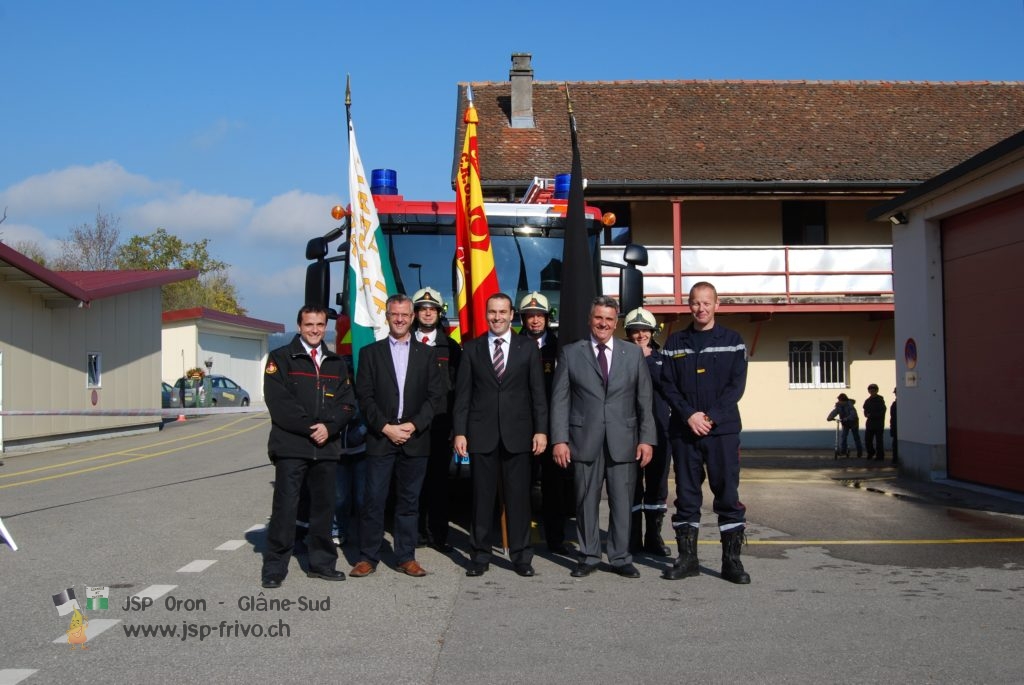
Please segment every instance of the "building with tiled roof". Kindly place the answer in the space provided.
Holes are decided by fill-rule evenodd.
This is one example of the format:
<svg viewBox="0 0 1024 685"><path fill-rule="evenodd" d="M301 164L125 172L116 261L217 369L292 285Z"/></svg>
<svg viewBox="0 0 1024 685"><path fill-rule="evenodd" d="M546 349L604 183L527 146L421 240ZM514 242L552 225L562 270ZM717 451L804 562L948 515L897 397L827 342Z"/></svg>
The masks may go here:
<svg viewBox="0 0 1024 685"><path fill-rule="evenodd" d="M453 170L464 138L463 114L470 90L479 117L478 140L482 187L487 200L517 202L537 180L569 172L571 156L566 90L570 96L579 136L587 203L615 213L619 222L601 236L603 259L617 261L626 242L645 244L651 257L645 271L645 304L671 330L688 324L687 293L692 284L705 279L717 285L723 302L719 320L744 335L752 364L742 405L745 446L832 448L832 434L823 420L841 391L862 402L869 382L891 387L895 379L891 232L887 225L867 220L869 210L1024 128L1024 82L742 81L632 81L554 82L535 79L531 55L514 54L508 80L458 85ZM610 270L602 281L605 293L614 293L618 284Z"/></svg>
<svg viewBox="0 0 1024 685"><path fill-rule="evenodd" d="M127 431L156 429L161 423L160 410L161 326L161 286L198 277L197 270L54 272L4 244L0 245L0 410L18 412L14 415L0 415L0 451L9 451Z"/></svg>

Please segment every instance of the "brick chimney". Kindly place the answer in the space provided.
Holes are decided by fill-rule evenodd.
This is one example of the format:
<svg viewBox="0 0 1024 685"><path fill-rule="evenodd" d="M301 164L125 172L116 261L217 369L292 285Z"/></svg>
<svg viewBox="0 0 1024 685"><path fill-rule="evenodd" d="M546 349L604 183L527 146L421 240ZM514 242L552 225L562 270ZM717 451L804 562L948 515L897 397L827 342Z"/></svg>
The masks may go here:
<svg viewBox="0 0 1024 685"><path fill-rule="evenodd" d="M531 53L512 53L512 66L509 73L509 77L511 84L511 128L534 128L534 123L532 100L533 71L531 61L532 57Z"/></svg>

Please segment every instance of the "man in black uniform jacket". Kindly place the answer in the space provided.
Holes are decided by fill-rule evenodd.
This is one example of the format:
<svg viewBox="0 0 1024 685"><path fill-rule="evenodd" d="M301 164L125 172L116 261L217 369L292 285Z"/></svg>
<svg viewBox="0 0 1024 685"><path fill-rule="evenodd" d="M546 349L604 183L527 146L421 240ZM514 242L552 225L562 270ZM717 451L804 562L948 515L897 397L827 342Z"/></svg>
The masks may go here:
<svg viewBox="0 0 1024 685"><path fill-rule="evenodd" d="M331 537L335 492L335 469L340 456L340 434L355 412L355 397L344 361L323 343L328 314L322 307L307 305L300 309L297 318L299 332L288 345L272 350L265 368L264 396L272 420L267 452L275 468L275 482L271 517L268 525L262 572L263 588L279 588L286 577L294 543L296 516L300 491L304 482L308 487L310 502L307 575L333 581L345 580L345 574L335 569L337 551Z"/></svg>
<svg viewBox="0 0 1024 685"><path fill-rule="evenodd" d="M575 496L573 492L572 467L562 468L553 461L550 444L539 460L541 489L543 528L548 550L556 554L575 555L575 549L565 541L566 511L575 511ZM558 353L558 338L550 329L550 314L549 301L542 293L534 291L522 297L519 310L523 325L520 334L526 336L537 344L544 375L546 395L550 405L551 390Z"/></svg>
<svg viewBox="0 0 1024 685"><path fill-rule="evenodd" d="M417 291L413 297L415 320L413 327L413 336L417 341L434 348L436 361L445 385L446 400L434 417L431 426L431 447L420 502L420 514L419 527L420 538L436 550L447 553L452 551L452 546L448 543L449 521L449 499L448 486L449 468L453 460L451 411L453 403L455 379L462 348L447 334L442 317L444 305L440 292L430 287L425 287Z"/></svg>

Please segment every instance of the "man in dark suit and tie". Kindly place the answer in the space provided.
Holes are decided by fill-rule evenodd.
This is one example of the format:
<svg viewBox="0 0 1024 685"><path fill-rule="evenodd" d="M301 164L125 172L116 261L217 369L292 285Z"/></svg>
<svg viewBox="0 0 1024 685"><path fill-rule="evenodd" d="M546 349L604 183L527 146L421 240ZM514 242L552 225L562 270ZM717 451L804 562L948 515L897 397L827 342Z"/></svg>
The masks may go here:
<svg viewBox="0 0 1024 685"><path fill-rule="evenodd" d="M542 368L537 345L525 337L511 335L512 301L508 295L499 292L487 300L488 334L469 341L465 345L457 377L453 417L455 438L453 445L460 457L472 451L471 468L473 487L471 558L466 576L480 576L488 570L491 554L489 537L500 478L507 517L510 556L516 573L527 578L534 575L530 542L530 491L532 467L529 454L540 455L546 449L548 409Z"/></svg>
<svg viewBox="0 0 1024 685"><path fill-rule="evenodd" d="M652 380L641 350L635 345L613 340L618 318L618 302L612 298L600 296L592 300L589 337L562 347L556 367L551 402L551 437L555 462L564 467L574 463L578 534L580 559L571 576L586 577L598 567L601 557L599 515L602 485L606 480L610 515L606 553L614 571L623 577L639 578L629 551L631 507L637 476L637 463L642 468L650 462L657 437L653 408Z"/></svg>
<svg viewBox="0 0 1024 685"><path fill-rule="evenodd" d="M367 458L364 506L360 515L360 559L349 574L353 577L363 577L374 573L379 562L384 533L384 509L393 474L395 479L394 550L397 560L397 570L411 576L424 576L426 572L415 559L418 525L418 503L430 451L430 427L432 419L445 403L445 385L431 347L413 339L410 330L413 320L412 300L403 293L388 297L386 305L389 337L361 348L356 377L356 398L367 428L366 443Z"/></svg>

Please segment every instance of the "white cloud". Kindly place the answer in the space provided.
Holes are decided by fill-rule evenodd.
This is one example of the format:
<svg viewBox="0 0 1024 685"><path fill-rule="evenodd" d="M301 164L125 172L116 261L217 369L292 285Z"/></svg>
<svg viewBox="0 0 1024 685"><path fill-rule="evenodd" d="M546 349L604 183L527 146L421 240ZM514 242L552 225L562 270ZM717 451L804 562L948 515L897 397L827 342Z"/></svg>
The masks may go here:
<svg viewBox="0 0 1024 685"><path fill-rule="evenodd" d="M124 208L121 212L123 229L128 233L146 235L161 227L176 235L197 234L204 237L211 235L236 232L248 221L253 210L254 203L251 199L219 195L208 195L193 191L184 194L151 201L139 206Z"/></svg>
<svg viewBox="0 0 1024 685"><path fill-rule="evenodd" d="M48 258L54 258L60 253L61 241L50 237L41 230L27 224L15 224L5 221L0 227L0 241L17 251L19 242L31 242L38 245Z"/></svg>
<svg viewBox="0 0 1024 685"><path fill-rule="evenodd" d="M306 262L299 253L294 255L282 254L282 258L288 259L280 264L283 268L275 270L270 268L262 269L233 264L229 271L230 279L240 290L244 290L248 298L256 297L261 298L288 294L298 300L304 291L305 283Z"/></svg>
<svg viewBox="0 0 1024 685"><path fill-rule="evenodd" d="M88 166L73 166L63 169L33 176L9 187L0 194L0 203L21 215L51 215L69 212L87 211L94 212L98 206L113 204L119 199L126 196L148 195L166 190L163 186L144 176L130 173L115 161L107 161Z"/></svg>
<svg viewBox="0 0 1024 685"><path fill-rule="evenodd" d="M297 190L292 190L273 198L255 212L247 230L247 235L254 239L279 241L284 240L292 244L303 245L310 238L325 233L338 224L330 215L331 208L338 200L330 196L318 195ZM301 250L298 257L302 257Z"/></svg>
<svg viewBox="0 0 1024 685"><path fill-rule="evenodd" d="M221 118L216 121L207 129L194 136L192 140L192 146L198 149L209 149L214 147L227 138L232 131L241 130L245 128L245 124L241 121L231 120Z"/></svg>

